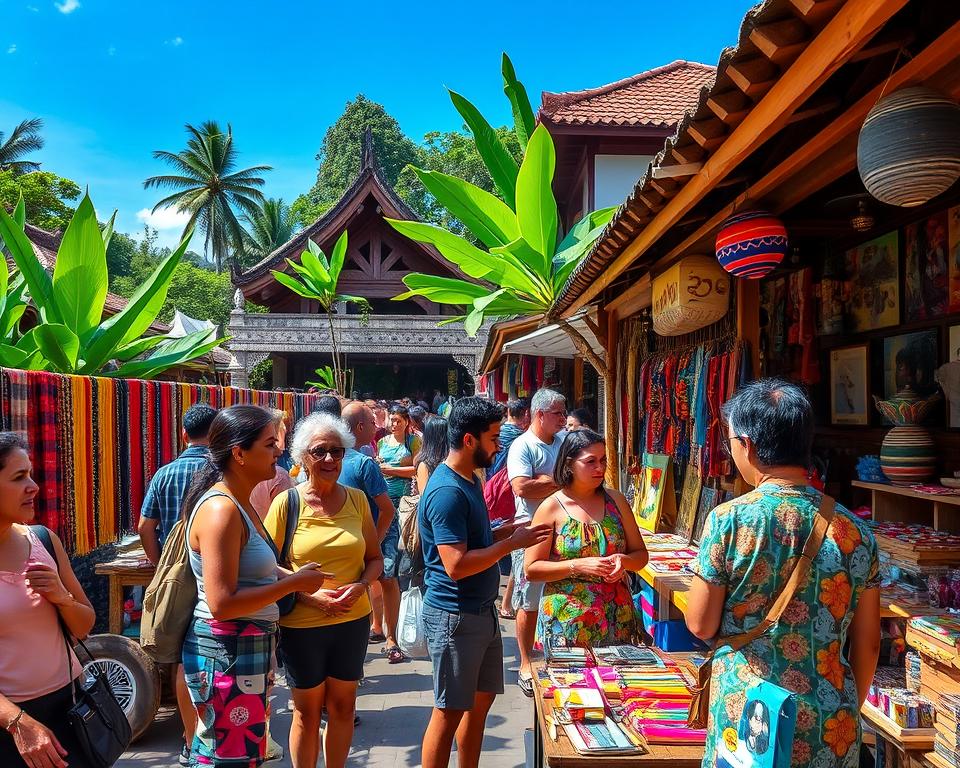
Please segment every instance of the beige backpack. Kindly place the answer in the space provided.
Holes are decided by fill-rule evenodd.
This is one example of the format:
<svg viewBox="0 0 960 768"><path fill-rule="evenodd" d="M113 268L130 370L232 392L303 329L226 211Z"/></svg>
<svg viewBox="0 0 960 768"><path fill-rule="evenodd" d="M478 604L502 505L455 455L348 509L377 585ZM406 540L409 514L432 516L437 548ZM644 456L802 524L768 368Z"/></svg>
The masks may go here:
<svg viewBox="0 0 960 768"><path fill-rule="evenodd" d="M155 574L144 594L140 639L142 648L158 663L180 663L183 643L197 601L197 583L189 563L186 536L186 527L182 519L176 522L166 539Z"/></svg>

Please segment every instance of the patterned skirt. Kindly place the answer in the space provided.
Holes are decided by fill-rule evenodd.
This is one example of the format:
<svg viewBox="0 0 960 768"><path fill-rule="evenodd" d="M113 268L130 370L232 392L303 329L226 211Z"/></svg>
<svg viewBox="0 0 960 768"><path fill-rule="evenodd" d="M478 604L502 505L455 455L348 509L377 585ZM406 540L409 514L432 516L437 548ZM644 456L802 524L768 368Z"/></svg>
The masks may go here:
<svg viewBox="0 0 960 768"><path fill-rule="evenodd" d="M275 623L241 619L222 621L195 618L186 635L182 654L186 683L198 716L196 733L191 749L192 760L196 765L257 767L263 762L266 746L267 700L272 657L276 646L277 627Z"/></svg>

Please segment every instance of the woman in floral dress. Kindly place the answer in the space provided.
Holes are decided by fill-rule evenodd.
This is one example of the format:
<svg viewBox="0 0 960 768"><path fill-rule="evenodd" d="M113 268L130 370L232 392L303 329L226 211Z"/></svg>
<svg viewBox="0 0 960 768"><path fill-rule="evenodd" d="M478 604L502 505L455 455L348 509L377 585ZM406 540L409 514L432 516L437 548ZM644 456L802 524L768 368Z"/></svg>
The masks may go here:
<svg viewBox="0 0 960 768"><path fill-rule="evenodd" d="M622 494L603 488L606 460L603 437L592 431L585 429L568 434L559 450L553 478L560 489L541 503L531 525L550 524L554 529L553 537L527 549L525 555L525 572L528 580L546 582L537 627L537 644L589 647L628 642L635 636L638 626L631 594L626 581L627 572L642 570L648 558L640 532Z"/></svg>
<svg viewBox="0 0 960 768"><path fill-rule="evenodd" d="M874 676L880 643L878 558L876 541L867 527L839 504L805 582L801 583L777 625L735 654L720 641L713 665L707 742L703 766L715 767L717 740L736 733L749 687L763 679L794 692L797 713L791 765L818 768L853 768L858 765L860 740L859 710ZM747 383L724 407L726 446L742 476L755 490L713 510L707 520L693 571L697 574L688 596L687 626L702 639L743 634L764 619L774 598L784 586L811 531L821 494L806 483L814 428L812 408L803 390L787 381L768 379Z"/></svg>

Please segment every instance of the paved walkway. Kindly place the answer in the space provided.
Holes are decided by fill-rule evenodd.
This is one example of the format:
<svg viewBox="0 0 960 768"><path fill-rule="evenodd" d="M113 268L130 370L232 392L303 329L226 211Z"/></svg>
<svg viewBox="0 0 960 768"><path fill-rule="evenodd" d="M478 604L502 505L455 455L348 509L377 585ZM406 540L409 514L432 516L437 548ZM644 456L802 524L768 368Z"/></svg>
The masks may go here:
<svg viewBox="0 0 960 768"><path fill-rule="evenodd" d="M362 723L356 730L348 764L370 768L411 768L421 765L421 739L430 716L433 700L429 660L415 660L391 666L377 654L380 646L370 646L366 670L366 679L360 690L357 707ZM505 651L505 694L498 697L488 719L481 764L484 768L516 768L524 766L524 729L532 726L533 702L524 696L516 685L517 653L513 621L502 621ZM175 765L180 745L179 719L173 709L163 708L158 715L157 721L117 764L117 768L164 768ZM278 685L274 693L271 729L275 739L286 747L291 716L288 689ZM271 768L291 768L291 762L286 756L284 760L267 763ZM455 751L450 764L456 766Z"/></svg>

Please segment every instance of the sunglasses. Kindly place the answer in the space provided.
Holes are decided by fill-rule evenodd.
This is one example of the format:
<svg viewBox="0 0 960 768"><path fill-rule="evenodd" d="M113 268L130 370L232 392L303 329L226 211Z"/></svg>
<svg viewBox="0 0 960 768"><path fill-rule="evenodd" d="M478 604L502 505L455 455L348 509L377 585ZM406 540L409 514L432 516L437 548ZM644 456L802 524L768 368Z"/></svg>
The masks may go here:
<svg viewBox="0 0 960 768"><path fill-rule="evenodd" d="M306 451L316 460L321 460L328 457L334 461L339 461L344 457L346 448L335 446L328 447L322 446L316 446Z"/></svg>

